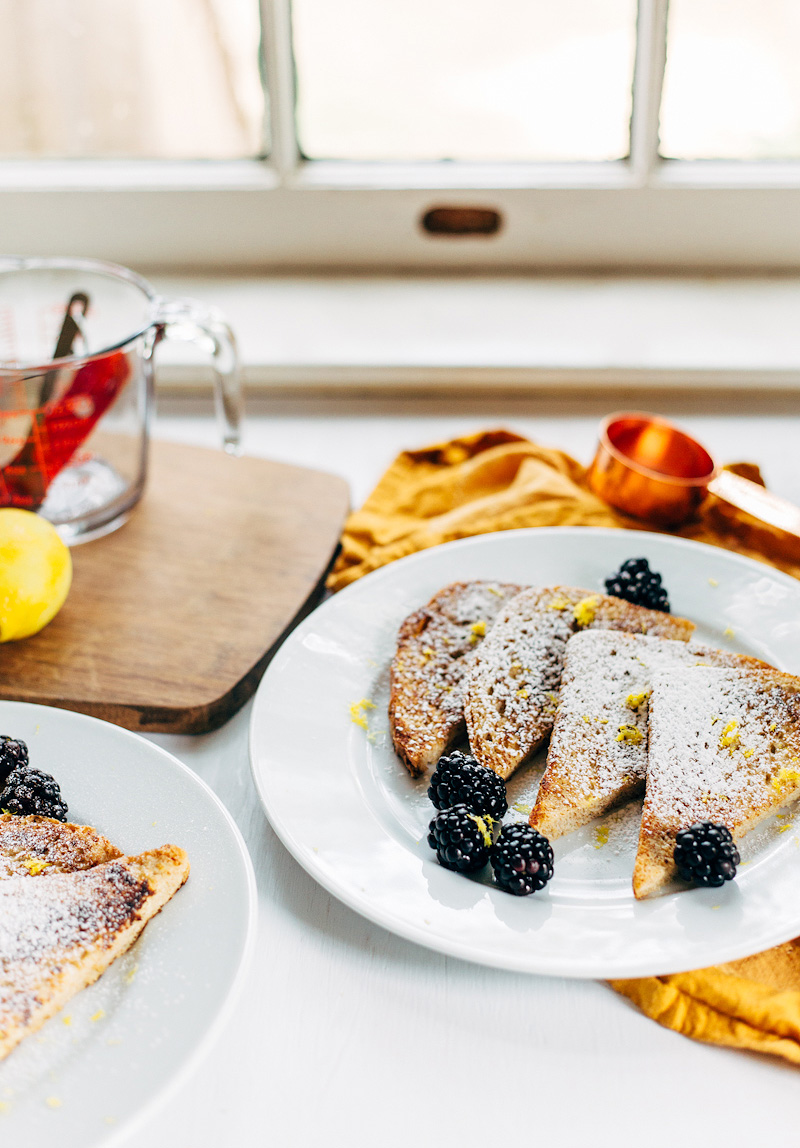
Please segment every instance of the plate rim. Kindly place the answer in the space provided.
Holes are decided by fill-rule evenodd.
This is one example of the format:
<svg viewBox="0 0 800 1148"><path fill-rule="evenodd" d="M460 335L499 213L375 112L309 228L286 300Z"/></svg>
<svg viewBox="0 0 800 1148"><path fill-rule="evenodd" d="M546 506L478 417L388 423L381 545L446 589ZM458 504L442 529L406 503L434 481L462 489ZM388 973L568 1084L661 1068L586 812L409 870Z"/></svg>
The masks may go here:
<svg viewBox="0 0 800 1148"><path fill-rule="evenodd" d="M0 699L0 716L6 708L21 708L32 713L65 715L79 725L84 723L109 728L126 740L143 745L156 756L166 760L189 785L194 784L207 800L217 809L231 834L244 869L247 904L245 938L234 971L223 998L200 1040L182 1062L136 1111L131 1113L119 1126L100 1131L94 1139L88 1131L83 1142L89 1148L112 1148L138 1131L168 1102L198 1068L219 1038L237 1004L254 957L258 931L258 894L253 862L241 831L229 810L207 782L170 751L134 731L80 711L39 703Z"/></svg>
<svg viewBox="0 0 800 1148"><path fill-rule="evenodd" d="M477 545L489 545L491 541L512 536L551 535L586 535L646 540L655 538L678 548L702 553L709 551L751 571L764 567L766 573L796 592L800 592L800 581L769 563L697 540L646 530L583 526L550 526L525 528L474 535L429 547L398 559L366 574L327 599L306 617L283 644L268 668L256 692L248 726L248 751L251 773L265 816L281 842L302 868L330 894L361 916L394 934L434 952L489 967L535 975L557 976L572 979L627 979L692 971L697 965L682 965L665 973L661 971L641 972L641 962L607 973L589 973L560 965L557 960L543 959L534 968L526 957L478 950L472 945L439 933L431 934L408 920L385 911L381 905L359 896L356 889L318 864L272 806L265 779L261 777L256 765L255 734L262 699L267 691L270 672L293 642L312 626L316 615L335 609L334 605L355 592L369 580L372 584L424 560L431 552L452 551ZM754 952L759 952L793 938L800 930L800 909L797 920L789 932L786 925L767 934ZM719 964L753 955L752 945L743 940L742 945L732 945L711 963ZM365 802L364 811L370 812Z"/></svg>
<svg viewBox="0 0 800 1148"><path fill-rule="evenodd" d="M645 529L565 525L518 528L473 535L424 548L394 560L364 575L332 594L315 608L292 632L291 637L317 612L348 595L368 579L373 582L400 568L404 568L423 560L429 553L468 547L477 544L488 544L488 540L536 534L578 535L590 533L595 536L616 537L624 536L640 539L662 539L679 548L697 549L723 555L728 559L749 568L763 566L780 581L797 588L800 581L767 561L761 561L722 546L716 546L702 541Z"/></svg>

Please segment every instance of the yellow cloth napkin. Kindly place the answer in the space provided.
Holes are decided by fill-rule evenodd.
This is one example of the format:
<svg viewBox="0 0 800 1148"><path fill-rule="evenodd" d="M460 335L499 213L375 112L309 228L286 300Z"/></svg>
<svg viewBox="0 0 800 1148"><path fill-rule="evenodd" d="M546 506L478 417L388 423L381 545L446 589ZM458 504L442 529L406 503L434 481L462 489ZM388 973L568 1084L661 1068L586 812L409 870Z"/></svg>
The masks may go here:
<svg viewBox="0 0 800 1148"><path fill-rule="evenodd" d="M344 527L341 552L328 579L328 588L337 590L391 561L444 542L488 532L525 527L579 525L647 529L641 522L624 517L594 495L585 485L585 468L565 453L538 445L506 430L492 430L400 454L390 466L360 510L350 515ZM677 532L681 536L728 548L775 565L800 578L800 553L786 553L784 541L776 532L709 497L697 519ZM729 468L760 483L758 467L741 463Z"/></svg>
<svg viewBox="0 0 800 1148"><path fill-rule="evenodd" d="M645 1013L662 1025L699 1041L776 1055L800 1065L800 942L800 938L751 957L719 966L674 975L610 981L612 987L627 997Z"/></svg>
<svg viewBox="0 0 800 1148"><path fill-rule="evenodd" d="M610 526L645 529L643 525L612 510L586 487L584 467L563 452L542 447L509 431L493 430L402 453L390 466L362 508L351 515L345 525L341 551L327 584L335 591L395 559L447 541L497 530L560 525ZM775 1054L800 1064L800 938L760 954L731 964L677 975L614 981L611 985L659 1023L701 1041ZM787 552L784 539L776 532L709 497L694 521L677 532L683 536L734 550L775 565L800 578L800 552ZM760 482L757 468L748 463L730 468Z"/></svg>

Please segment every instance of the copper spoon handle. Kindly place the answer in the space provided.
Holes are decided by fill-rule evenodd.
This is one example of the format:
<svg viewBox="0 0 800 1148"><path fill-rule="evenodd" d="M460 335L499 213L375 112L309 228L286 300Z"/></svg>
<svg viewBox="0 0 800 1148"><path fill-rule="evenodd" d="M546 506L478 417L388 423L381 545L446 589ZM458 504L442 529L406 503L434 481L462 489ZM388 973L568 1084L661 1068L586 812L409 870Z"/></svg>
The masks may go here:
<svg viewBox="0 0 800 1148"><path fill-rule="evenodd" d="M707 490L715 496L754 517L800 539L800 508L753 482L729 471L721 471L708 485Z"/></svg>

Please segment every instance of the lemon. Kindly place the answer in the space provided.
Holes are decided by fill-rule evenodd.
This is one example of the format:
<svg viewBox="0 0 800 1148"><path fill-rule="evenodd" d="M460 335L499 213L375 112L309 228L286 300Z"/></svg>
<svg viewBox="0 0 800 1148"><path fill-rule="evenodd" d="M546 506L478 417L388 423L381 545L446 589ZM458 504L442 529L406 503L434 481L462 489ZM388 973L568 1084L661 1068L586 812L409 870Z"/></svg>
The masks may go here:
<svg viewBox="0 0 800 1148"><path fill-rule="evenodd" d="M0 511L0 642L25 638L38 632L57 614L66 599L72 580L71 554L50 522L27 510L3 507Z"/></svg>

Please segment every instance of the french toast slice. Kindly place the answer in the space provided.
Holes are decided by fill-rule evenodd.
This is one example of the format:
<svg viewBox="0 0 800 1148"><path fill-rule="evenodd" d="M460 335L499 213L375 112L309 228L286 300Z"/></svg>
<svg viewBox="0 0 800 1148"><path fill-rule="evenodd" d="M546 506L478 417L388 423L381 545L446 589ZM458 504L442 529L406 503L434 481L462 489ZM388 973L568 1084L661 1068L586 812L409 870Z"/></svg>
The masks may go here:
<svg viewBox="0 0 800 1148"><path fill-rule="evenodd" d="M692 622L665 613L636 606L614 597L576 588L556 586L524 589L505 606L472 662L464 693L464 707L471 750L480 762L506 779L540 746L551 731L556 711L567 640L578 630L597 629L653 634L660 637L687 641L695 627Z"/></svg>
<svg viewBox="0 0 800 1148"><path fill-rule="evenodd" d="M124 856L78 872L53 874L42 881L19 876L0 882L0 1060L26 1036L35 1031L81 989L95 981L117 957L126 951L151 919L187 879L189 867L184 851L170 844L135 856Z"/></svg>
<svg viewBox="0 0 800 1148"><path fill-rule="evenodd" d="M32 815L20 816L6 813L0 815L0 880L10 878L72 872L93 867L121 856L121 851L91 827L65 823L50 818Z"/></svg>
<svg viewBox="0 0 800 1148"><path fill-rule="evenodd" d="M648 701L653 675L663 668L703 664L723 667L772 669L765 663L750 657L714 649L701 644L619 632L588 630L572 636L567 643L559 702L547 757L547 764L530 817L530 825L551 839L569 833L627 800L644 793L647 764L648 728Z"/></svg>
<svg viewBox="0 0 800 1148"><path fill-rule="evenodd" d="M642 821L633 877L634 896L641 899L659 892L676 874L673 855L677 831L701 820L727 825L736 841L771 813L794 800L800 791L800 678L777 671L699 667L663 670L652 677L648 766Z"/></svg>
<svg viewBox="0 0 800 1148"><path fill-rule="evenodd" d="M406 618L400 627L396 653L391 666L391 692L389 708L390 731L395 749L412 775L419 776L443 754L464 730L463 682L474 654L504 604L520 590L519 585L488 581L453 583L439 591L426 606Z"/></svg>

